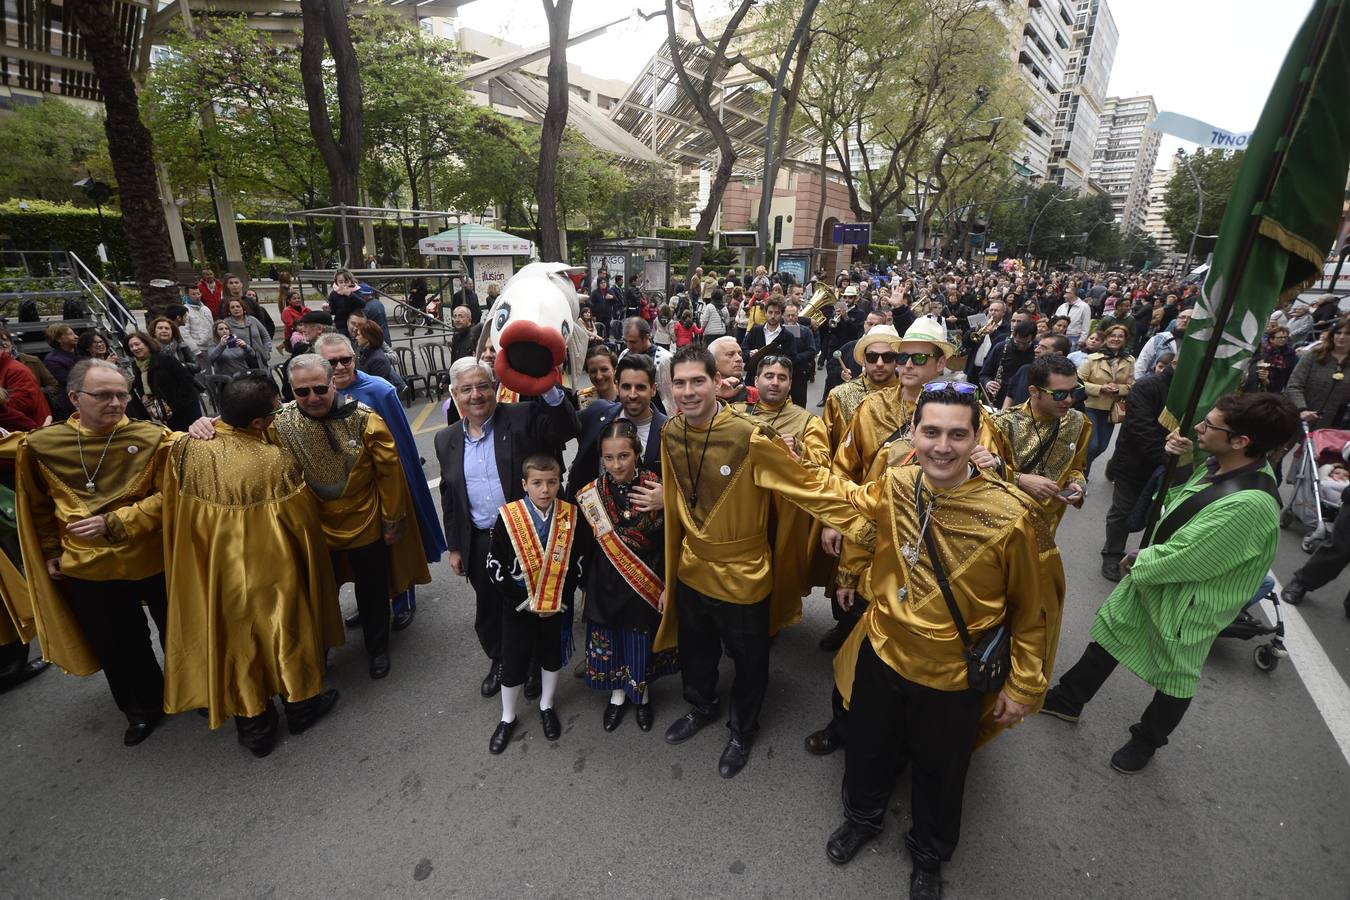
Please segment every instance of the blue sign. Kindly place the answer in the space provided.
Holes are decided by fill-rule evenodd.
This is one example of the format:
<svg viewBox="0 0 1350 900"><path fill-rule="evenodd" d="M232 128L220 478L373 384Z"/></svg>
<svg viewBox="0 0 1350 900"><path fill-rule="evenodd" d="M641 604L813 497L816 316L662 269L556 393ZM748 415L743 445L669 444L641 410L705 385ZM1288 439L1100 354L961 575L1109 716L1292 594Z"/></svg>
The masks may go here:
<svg viewBox="0 0 1350 900"><path fill-rule="evenodd" d="M833 226L832 237L836 245L847 244L865 246L870 244L871 223L837 223Z"/></svg>
<svg viewBox="0 0 1350 900"><path fill-rule="evenodd" d="M780 255L776 269L780 273L790 275L794 279L793 284L806 285L809 261L805 256L792 256Z"/></svg>

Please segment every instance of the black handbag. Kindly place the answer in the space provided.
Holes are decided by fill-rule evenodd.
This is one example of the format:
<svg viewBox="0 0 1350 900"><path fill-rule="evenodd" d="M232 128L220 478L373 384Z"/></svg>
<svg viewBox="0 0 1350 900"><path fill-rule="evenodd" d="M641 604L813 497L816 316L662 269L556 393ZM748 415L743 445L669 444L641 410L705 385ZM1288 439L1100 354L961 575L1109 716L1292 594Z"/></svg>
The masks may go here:
<svg viewBox="0 0 1350 900"><path fill-rule="evenodd" d="M934 575L963 643L963 653L967 662L969 687L981 693L999 692L1011 669L1011 633L1005 621L980 636L978 641L972 641L965 622L955 601L931 531L924 531L924 537Z"/></svg>

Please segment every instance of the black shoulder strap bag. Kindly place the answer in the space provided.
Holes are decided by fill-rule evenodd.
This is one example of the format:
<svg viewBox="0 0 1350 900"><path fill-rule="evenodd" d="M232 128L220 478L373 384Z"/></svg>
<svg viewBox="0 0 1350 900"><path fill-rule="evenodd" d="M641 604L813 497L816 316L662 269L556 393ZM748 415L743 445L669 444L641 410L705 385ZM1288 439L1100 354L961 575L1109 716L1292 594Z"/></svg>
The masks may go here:
<svg viewBox="0 0 1350 900"><path fill-rule="evenodd" d="M1280 506L1281 502L1276 482L1270 474L1259 470L1250 470L1214 482L1204 489L1192 495L1165 516L1155 530L1149 545L1162 544L1186 524L1205 506L1231 494L1245 490L1261 490L1267 492Z"/></svg>
<svg viewBox="0 0 1350 900"><path fill-rule="evenodd" d="M924 538L932 570L963 644L963 652L967 662L969 687L981 693L994 693L1001 689L1011 668L1011 633L1005 621L981 635L978 641L973 641L955 600L931 530L925 529ZM920 505L921 477L916 482L916 508Z"/></svg>

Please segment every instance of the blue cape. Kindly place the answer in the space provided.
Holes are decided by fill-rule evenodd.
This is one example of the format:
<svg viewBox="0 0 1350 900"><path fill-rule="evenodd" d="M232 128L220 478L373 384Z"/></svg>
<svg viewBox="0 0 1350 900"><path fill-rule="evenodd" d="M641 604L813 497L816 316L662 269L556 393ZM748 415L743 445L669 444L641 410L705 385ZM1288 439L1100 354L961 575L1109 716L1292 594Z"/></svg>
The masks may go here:
<svg viewBox="0 0 1350 900"><path fill-rule="evenodd" d="M394 387L383 379L357 371L354 382L343 392L370 407L381 416L394 438L405 472L428 563L438 562L447 549L442 524L434 506L411 429Z"/></svg>

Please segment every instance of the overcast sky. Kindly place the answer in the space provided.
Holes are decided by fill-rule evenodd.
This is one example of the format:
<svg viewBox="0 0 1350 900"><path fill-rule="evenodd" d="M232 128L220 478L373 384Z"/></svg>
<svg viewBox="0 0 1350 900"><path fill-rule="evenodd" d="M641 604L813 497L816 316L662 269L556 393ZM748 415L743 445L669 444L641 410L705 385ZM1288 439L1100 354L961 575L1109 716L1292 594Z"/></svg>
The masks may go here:
<svg viewBox="0 0 1350 900"><path fill-rule="evenodd" d="M1312 0L1115 0L1110 6L1120 33L1108 91L1113 96L1153 95L1160 109L1189 115L1230 131L1246 131L1254 127L1290 42L1311 7ZM665 36L664 19L651 22L626 23L597 38L569 49L569 59L595 76L629 81L640 71ZM548 36L541 0L476 0L461 9L460 24L522 44L542 43ZM637 4L646 9L660 8L659 0L644 0L639 4L617 0L575 0L572 21L573 32L616 18ZM1181 142L1165 136L1158 165L1164 167ZM700 12L727 8L726 0L696 0Z"/></svg>

